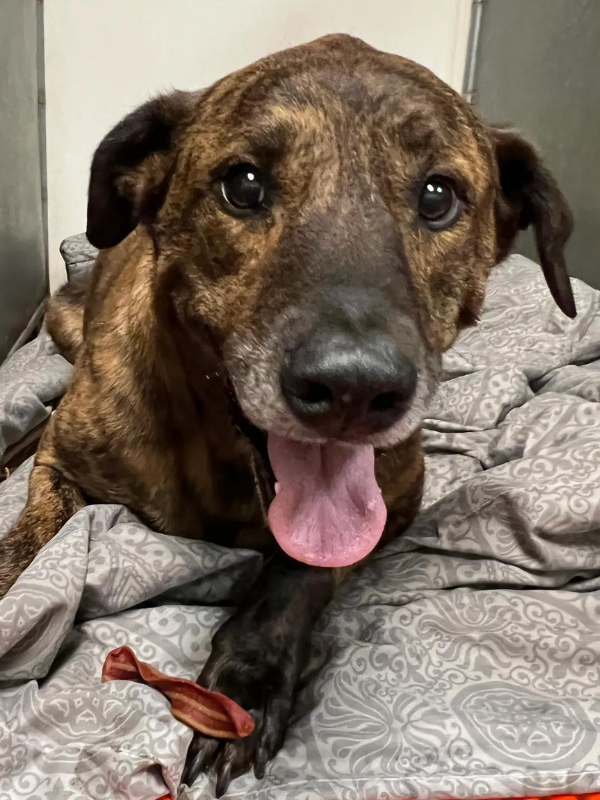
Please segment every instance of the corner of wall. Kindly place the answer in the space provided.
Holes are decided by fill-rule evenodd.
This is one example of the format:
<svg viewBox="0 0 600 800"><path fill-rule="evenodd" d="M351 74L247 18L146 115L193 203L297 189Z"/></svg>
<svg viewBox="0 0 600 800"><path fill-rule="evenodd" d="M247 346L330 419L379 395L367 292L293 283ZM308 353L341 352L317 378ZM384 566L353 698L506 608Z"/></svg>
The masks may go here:
<svg viewBox="0 0 600 800"><path fill-rule="evenodd" d="M458 92L462 92L467 58L469 37L473 4L473 0L456 0L456 10L454 44L454 52L452 62L452 77L450 82L453 88Z"/></svg>

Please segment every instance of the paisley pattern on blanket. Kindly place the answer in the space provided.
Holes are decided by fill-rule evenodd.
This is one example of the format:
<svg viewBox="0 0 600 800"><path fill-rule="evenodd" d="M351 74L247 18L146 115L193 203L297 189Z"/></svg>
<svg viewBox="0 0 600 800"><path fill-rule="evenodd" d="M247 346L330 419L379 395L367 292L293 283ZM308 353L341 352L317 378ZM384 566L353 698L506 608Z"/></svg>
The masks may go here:
<svg viewBox="0 0 600 800"><path fill-rule="evenodd" d="M247 774L232 782L227 796L271 800L497 797L600 790L600 293L574 280L578 317L569 321L554 306L537 265L514 255L494 271L480 325L465 332L445 357L445 378L424 428L428 479L422 513L407 533L372 558L348 581L321 619L315 633L312 672L300 696L286 742L261 782ZM147 528L122 506L98 505L81 510L39 556L0 603L0 800L38 799L149 800L170 792L175 797L191 732L171 715L167 700L148 686L129 682L101 683L101 667L108 652L124 644L162 673L194 679L207 657L211 635L262 564L258 554L166 537ZM63 392L71 371L44 332L0 369L0 451L13 445L49 415L49 404ZM0 484L0 536L7 531L25 502L29 462ZM93 254L81 236L64 244L62 253L76 265L85 265ZM203 800L213 797L212 779L203 776L192 789L180 789L179 799Z"/></svg>

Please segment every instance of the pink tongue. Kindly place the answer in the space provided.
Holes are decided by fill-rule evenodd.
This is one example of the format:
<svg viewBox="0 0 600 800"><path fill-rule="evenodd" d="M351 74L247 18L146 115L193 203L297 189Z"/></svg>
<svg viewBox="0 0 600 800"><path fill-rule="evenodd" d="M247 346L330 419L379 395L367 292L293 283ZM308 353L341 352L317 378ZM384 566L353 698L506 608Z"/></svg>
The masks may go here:
<svg viewBox="0 0 600 800"><path fill-rule="evenodd" d="M355 445L336 443L322 445L296 441L269 434L268 447L271 464L277 481L275 498L271 504L268 515L272 532L283 550L296 560L320 567L344 567L355 563L370 553L380 539L386 522L387 512L374 472L374 448L370 445Z"/></svg>

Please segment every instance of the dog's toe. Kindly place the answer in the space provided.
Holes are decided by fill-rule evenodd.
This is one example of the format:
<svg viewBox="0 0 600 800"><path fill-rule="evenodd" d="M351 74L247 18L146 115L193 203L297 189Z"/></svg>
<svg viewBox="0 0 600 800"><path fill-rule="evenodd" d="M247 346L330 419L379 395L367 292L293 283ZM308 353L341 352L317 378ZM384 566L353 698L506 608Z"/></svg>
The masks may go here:
<svg viewBox="0 0 600 800"><path fill-rule="evenodd" d="M234 740L227 742L221 750L218 758L214 766L215 779L216 785L215 791L216 797L220 797L226 793L230 782L232 780L248 771L252 766L255 742L253 734L245 739Z"/></svg>
<svg viewBox="0 0 600 800"><path fill-rule="evenodd" d="M277 753L283 745L292 707L292 696L281 694L268 698L260 732L258 736L254 754L254 771L257 779L263 779L267 764Z"/></svg>

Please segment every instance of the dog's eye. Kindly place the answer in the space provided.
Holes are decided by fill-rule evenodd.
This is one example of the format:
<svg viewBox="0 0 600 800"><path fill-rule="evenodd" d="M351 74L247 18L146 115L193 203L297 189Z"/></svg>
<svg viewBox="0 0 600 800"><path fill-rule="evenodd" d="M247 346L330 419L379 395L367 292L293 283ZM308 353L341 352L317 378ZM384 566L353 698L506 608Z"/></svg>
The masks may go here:
<svg viewBox="0 0 600 800"><path fill-rule="evenodd" d="M240 164L231 167L221 181L221 189L223 197L228 205L239 211L250 211L259 210L263 207L266 193L264 182L257 168L249 164Z"/></svg>
<svg viewBox="0 0 600 800"><path fill-rule="evenodd" d="M419 214L432 228L437 229L449 226L458 217L459 205L455 190L449 180L441 176L431 176L426 180L419 197Z"/></svg>

